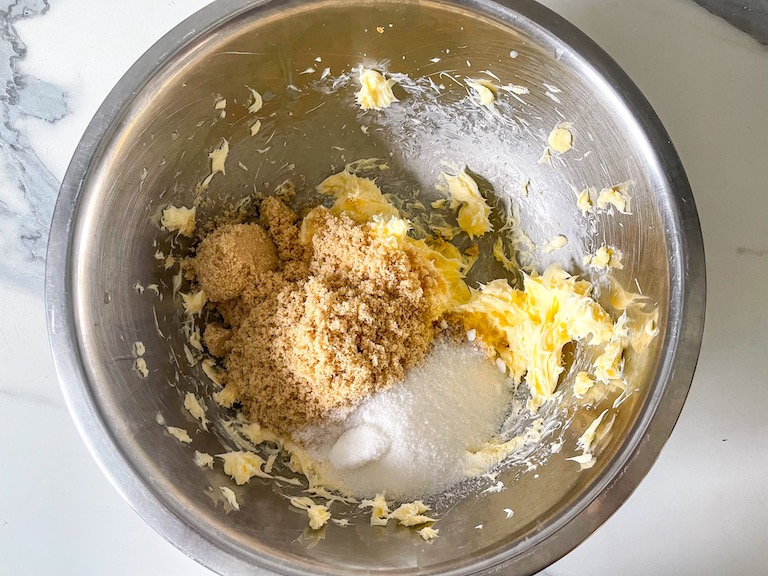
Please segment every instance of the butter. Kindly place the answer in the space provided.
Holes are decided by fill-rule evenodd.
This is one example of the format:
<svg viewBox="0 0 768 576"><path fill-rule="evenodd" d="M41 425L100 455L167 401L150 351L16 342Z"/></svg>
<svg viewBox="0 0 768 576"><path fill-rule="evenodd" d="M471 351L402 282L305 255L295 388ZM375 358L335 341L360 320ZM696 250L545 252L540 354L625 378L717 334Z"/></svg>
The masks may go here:
<svg viewBox="0 0 768 576"><path fill-rule="evenodd" d="M630 197L627 193L629 182L624 182L601 190L598 196L597 205L598 210L605 211L610 206L614 206L621 214L631 214L630 209Z"/></svg>
<svg viewBox="0 0 768 576"><path fill-rule="evenodd" d="M400 217L399 211L386 198L373 180L360 177L346 169L341 172L328 177L315 188L319 193L333 197L335 201L331 209L334 214L345 214L357 222L362 223L371 221L374 216L387 216ZM302 224L302 242L306 241L305 220Z"/></svg>
<svg viewBox="0 0 768 576"><path fill-rule="evenodd" d="M577 196L577 206L584 216L593 209L593 205L592 201L590 197L590 189L586 188Z"/></svg>
<svg viewBox="0 0 768 576"><path fill-rule="evenodd" d="M594 379L591 378L587 372L579 371L576 376L574 386L574 394L578 397L582 397L586 395L586 394L595 383Z"/></svg>
<svg viewBox="0 0 768 576"><path fill-rule="evenodd" d="M496 94L499 88L491 82L485 79L466 79L465 82L468 87L475 91L477 97L477 101L483 106L490 108L492 107L496 99Z"/></svg>
<svg viewBox="0 0 768 576"><path fill-rule="evenodd" d="M199 187L203 190L207 189L214 176L218 173L226 174L225 167L225 163L229 153L229 144L226 139L222 139L222 143L210 153L208 156L211 161L211 172L203 181Z"/></svg>
<svg viewBox="0 0 768 576"><path fill-rule="evenodd" d="M230 475L237 485L242 485L248 482L252 477L271 478L269 474L262 472L261 467L266 461L253 452L239 451L216 455L224 461L224 473Z"/></svg>
<svg viewBox="0 0 768 576"><path fill-rule="evenodd" d="M429 522L434 522L434 519L423 514L430 509L421 500L402 504L388 516L398 521L400 525L410 527L415 526Z"/></svg>
<svg viewBox="0 0 768 576"><path fill-rule="evenodd" d="M577 441L577 445L582 451L581 455L569 458L566 458L566 460L577 462L582 470L588 469L594 466L596 459L592 451L593 444L596 438L596 431L608 410L606 409L594 420Z"/></svg>
<svg viewBox="0 0 768 576"><path fill-rule="evenodd" d="M261 128L261 122L260 120L256 120L250 127L250 135L252 136L256 136L260 130Z"/></svg>
<svg viewBox="0 0 768 576"><path fill-rule="evenodd" d="M371 508L371 513L370 524L373 526L386 526L389 519L390 510L387 501L383 494L376 494L373 500L364 499L360 504L358 508Z"/></svg>
<svg viewBox="0 0 768 576"><path fill-rule="evenodd" d="M475 180L462 169L456 176L443 173L443 177L447 185L447 190L451 198L451 209L458 209L457 221L460 228L472 238L479 237L492 230L492 226L489 219L491 209L481 194Z"/></svg>
<svg viewBox="0 0 768 576"><path fill-rule="evenodd" d="M207 302L207 297L203 289L194 293L181 293L183 304L185 311L188 316L199 315L202 313L204 307Z"/></svg>
<svg viewBox="0 0 768 576"><path fill-rule="evenodd" d="M492 251L493 258L501 263L504 269L510 272L513 272L517 271L518 267L516 262L506 256L502 240L499 236L495 242Z"/></svg>
<svg viewBox="0 0 768 576"><path fill-rule="evenodd" d="M620 269L624 268L621 262L622 256L622 252L618 249L612 246L604 245L597 250L594 255L586 255L583 260L584 264L600 269L607 269L611 268Z"/></svg>
<svg viewBox="0 0 768 576"><path fill-rule="evenodd" d="M208 429L208 425L209 421L206 417L206 410L204 406L196 396L193 393L189 392L185 395L184 404L184 408L196 419L200 421L202 427L206 432Z"/></svg>
<svg viewBox="0 0 768 576"><path fill-rule="evenodd" d="M580 465L580 470L588 469L593 467L596 461L596 459L592 454L586 453L578 456L567 458L565 459L569 461L574 461Z"/></svg>
<svg viewBox="0 0 768 576"><path fill-rule="evenodd" d="M556 236L545 245L542 250L543 253L549 253L560 249L567 245L568 241L567 237L563 235Z"/></svg>
<svg viewBox="0 0 768 576"><path fill-rule="evenodd" d="M226 174L225 168L225 164L229 151L229 144L226 139L222 139L222 143L208 155L211 160L211 176L217 173Z"/></svg>
<svg viewBox="0 0 768 576"><path fill-rule="evenodd" d="M590 425L580 437L577 441L577 446L585 453L592 453L592 445L595 439L595 434L598 427L601 423L608 410L604 410Z"/></svg>
<svg viewBox="0 0 768 576"><path fill-rule="evenodd" d="M629 338L629 342L635 352L641 353L659 333L658 321L659 313L658 309L654 309L651 313L637 313L631 323L633 328L630 333Z"/></svg>
<svg viewBox="0 0 768 576"><path fill-rule="evenodd" d="M251 96L253 101L250 105L248 109L248 113L254 114L260 111L263 105L263 99L260 93L256 90L249 87L247 88L251 91Z"/></svg>
<svg viewBox="0 0 768 576"><path fill-rule="evenodd" d="M379 215L374 215L372 221L368 225L380 238L389 239L398 242L403 242L411 228L411 223L404 219L395 216L383 217Z"/></svg>
<svg viewBox="0 0 768 576"><path fill-rule="evenodd" d="M223 407L230 408L237 400L237 395L234 387L230 386L223 386L225 387L218 391L213 394L214 401L219 405Z"/></svg>
<svg viewBox="0 0 768 576"><path fill-rule="evenodd" d="M215 363L212 359L208 358L202 361L201 366L204 372L217 388L221 388L222 384L218 373L215 366Z"/></svg>
<svg viewBox="0 0 768 576"><path fill-rule="evenodd" d="M190 322L190 326L188 332L188 341L191 346L200 353L204 352L204 348L201 340L201 336L199 327L195 325Z"/></svg>
<svg viewBox="0 0 768 576"><path fill-rule="evenodd" d="M554 394L558 379L563 370L562 361L563 346L572 341L583 341L590 345L599 345L611 340L613 324L607 312L590 297L591 283L570 276L557 264L553 264L540 276L524 276L524 291L512 288L506 280L495 280L471 292L472 296L467 304L459 307L458 311L465 313L465 324L476 329L479 337L495 350L508 367L514 380L520 383L524 376L531 393L529 408L533 411Z"/></svg>
<svg viewBox="0 0 768 576"><path fill-rule="evenodd" d="M417 532L421 537L424 540L429 542L438 537L439 530L431 527L425 527L417 531Z"/></svg>
<svg viewBox="0 0 768 576"><path fill-rule="evenodd" d="M346 527L350 525L350 524L349 520L345 518L341 519L337 519L331 518L331 521L335 524L341 527Z"/></svg>
<svg viewBox="0 0 768 576"><path fill-rule="evenodd" d="M609 342L606 346L602 354L594 361L594 369L596 379L604 383L608 383L623 378L623 355L624 349L621 342Z"/></svg>
<svg viewBox="0 0 768 576"><path fill-rule="evenodd" d="M310 529L317 530L323 527L331 518L331 514L329 510L326 506L317 504L311 499L307 497L294 497L290 499L290 504L295 507L306 511L308 515Z"/></svg>
<svg viewBox="0 0 768 576"><path fill-rule="evenodd" d="M380 72L371 69L361 68L359 76L359 81L361 85L361 89L356 96L356 100L359 106L364 110L379 110L388 107L394 102L398 101L393 92L392 87L396 82L391 79L386 79Z"/></svg>
<svg viewBox="0 0 768 576"><path fill-rule="evenodd" d="M569 129L568 130L569 125L564 123L560 123L551 131L548 137L548 144L551 149L559 153L564 153L568 151L572 148L573 136Z"/></svg>
<svg viewBox="0 0 768 576"><path fill-rule="evenodd" d="M614 281L611 283L610 294L610 300L611 306L618 310L624 311L647 300L646 296L628 291L621 286L618 282Z"/></svg>
<svg viewBox="0 0 768 576"><path fill-rule="evenodd" d="M141 378L147 378L149 373L148 367L146 361L142 356L136 359L134 364L134 368L139 374Z"/></svg>
<svg viewBox="0 0 768 576"><path fill-rule="evenodd" d="M172 426L167 426L166 429L168 433L182 443L189 444L193 441L192 440L187 431L181 428Z"/></svg>
<svg viewBox="0 0 768 576"><path fill-rule="evenodd" d="M163 210L161 218L161 225L164 230L171 232L178 232L178 234L185 236L192 236L196 226L195 222L196 208L176 207L171 205Z"/></svg>
<svg viewBox="0 0 768 576"><path fill-rule="evenodd" d="M235 510L239 511L240 507L235 494L229 487L220 486L220 491L226 502Z"/></svg>
<svg viewBox="0 0 768 576"><path fill-rule="evenodd" d="M134 357L139 358L145 354L146 350L145 346L142 341L137 341L133 343L132 351L133 350Z"/></svg>
<svg viewBox="0 0 768 576"><path fill-rule="evenodd" d="M195 450L194 457L194 462L197 466L202 468L206 467L212 469L214 465L214 459L210 454L202 452Z"/></svg>
<svg viewBox="0 0 768 576"><path fill-rule="evenodd" d="M545 148L537 162L538 164L547 165L552 165L551 156L551 148L548 146Z"/></svg>

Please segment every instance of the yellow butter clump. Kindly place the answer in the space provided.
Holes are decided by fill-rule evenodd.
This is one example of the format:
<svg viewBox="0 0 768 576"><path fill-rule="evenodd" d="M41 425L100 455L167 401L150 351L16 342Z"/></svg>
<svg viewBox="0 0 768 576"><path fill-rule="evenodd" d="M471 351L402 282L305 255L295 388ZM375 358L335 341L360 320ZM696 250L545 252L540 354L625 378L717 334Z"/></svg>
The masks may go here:
<svg viewBox="0 0 768 576"><path fill-rule="evenodd" d="M392 79L386 79L383 74L375 70L362 68L358 77L361 87L355 98L362 109L367 110L372 109L377 110L388 107L392 103L398 101L393 92L392 87L396 82Z"/></svg>
<svg viewBox="0 0 768 576"><path fill-rule="evenodd" d="M551 149L563 154L572 148L573 138L572 134L564 124L558 124L550 133L548 137L548 144Z"/></svg>
<svg viewBox="0 0 768 576"><path fill-rule="evenodd" d="M399 217L399 211L387 199L373 180L357 176L346 169L338 173L330 176L318 185L316 189L319 193L334 197L335 202L330 211L337 215L345 214L358 223L370 222L374 216L392 216Z"/></svg>
<svg viewBox="0 0 768 576"><path fill-rule="evenodd" d="M458 209L457 221L460 228L468 234L470 238L479 237L493 229L489 219L491 210L483 197L480 193L477 184L473 178L467 174L465 170L461 170L456 176L443 174L451 200L451 209Z"/></svg>
<svg viewBox="0 0 768 576"><path fill-rule="evenodd" d="M557 264L553 264L540 276L524 276L524 290L513 289L505 280L495 280L477 290L473 290L469 301L458 309L464 313L467 326L475 329L482 340L495 349L517 382L525 378L531 393L529 408L534 411L555 392L560 375L563 371L562 358L563 347L571 341L584 341L592 346L610 342L613 332L613 323L608 313L590 297L591 284L570 275Z"/></svg>
<svg viewBox="0 0 768 576"><path fill-rule="evenodd" d="M492 107L496 99L496 92L498 91L498 87L486 79L466 79L466 85L475 91L477 95L480 104L487 107Z"/></svg>

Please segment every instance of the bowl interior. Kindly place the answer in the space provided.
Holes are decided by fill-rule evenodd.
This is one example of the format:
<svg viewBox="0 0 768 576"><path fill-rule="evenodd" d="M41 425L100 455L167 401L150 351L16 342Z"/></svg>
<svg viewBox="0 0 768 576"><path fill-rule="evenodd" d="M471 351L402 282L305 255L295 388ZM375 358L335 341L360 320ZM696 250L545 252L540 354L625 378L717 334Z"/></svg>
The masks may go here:
<svg viewBox="0 0 768 576"><path fill-rule="evenodd" d="M99 147L81 188L71 248L72 293L78 341L90 391L116 444L136 474L161 503L210 542L234 556L275 570L342 573L368 570L419 573L482 568L532 548L582 511L611 478L618 459L652 414L664 383L660 375L679 259L670 186L637 119L621 100L619 88L609 85L589 62L530 18L497 6L424 2L346 3L330 1L303 5L281 3L240 9L183 45L140 87ZM593 418L616 399L613 391L589 410L575 410L568 394L557 403L570 420L562 451L546 459L512 464L498 476L506 488L497 494L471 490L466 497L438 502L440 537L429 545L404 528L371 529L364 514L346 528L330 525L317 534L307 529L306 514L291 508L271 482L256 480L236 488L220 470L199 469L193 462L193 448L215 454L231 443L219 427L202 432L181 406L187 390L206 396L213 389L199 366L185 361L178 300L172 296L172 271L164 271L154 253L168 250L168 234L158 229L159 212L168 205L191 205L197 185L211 172L208 155L224 138L230 143L225 175L215 175L198 210L198 221L257 191L271 192L289 178L297 185L299 205L314 203L313 186L346 163L361 158L384 158L392 169L376 176L386 193L420 190L424 198L437 197L435 186L446 162L467 167L482 179L491 196L520 206L520 226L539 247L559 233L570 239L563 251L537 255L540 270L554 260L587 277L581 259L605 242L622 249L624 268L611 273L614 282L648 297L649 308L657 307L662 332L642 355L627 357L628 380L637 390L621 404L593 468L585 471L564 458L577 455L576 440ZM425 84L395 88L400 102L381 112L362 112L354 103L353 69L362 63L435 83L433 95ZM602 214L591 225L576 207L576 193L588 186L601 187L631 181L632 215ZM472 104L460 77L493 79L487 70L504 83L528 87L526 95L503 94L504 119ZM572 122L575 148L549 165L538 163L549 132L559 122ZM250 135L249 86L264 95L260 133ZM132 342L144 341L150 376L142 380L133 369ZM186 428L194 438L192 447L175 442L156 421L158 412L168 424ZM242 510L227 513L217 487L234 487ZM477 283L503 272L488 258L471 279ZM600 301L608 306L609 288L595 276ZM157 284L163 298L133 286ZM224 119L213 106L220 97L227 100ZM578 354L563 380L572 379L578 366ZM479 244L486 254L493 243L490 237ZM435 101L451 112L436 114Z"/></svg>

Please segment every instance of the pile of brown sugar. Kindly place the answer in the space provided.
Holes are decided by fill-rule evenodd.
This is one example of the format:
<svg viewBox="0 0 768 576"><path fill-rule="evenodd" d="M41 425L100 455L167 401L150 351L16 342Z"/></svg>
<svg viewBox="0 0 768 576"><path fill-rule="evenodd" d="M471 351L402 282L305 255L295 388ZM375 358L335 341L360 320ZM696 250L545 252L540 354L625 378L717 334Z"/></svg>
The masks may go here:
<svg viewBox="0 0 768 576"><path fill-rule="evenodd" d="M445 289L444 280L423 256L405 244L377 235L372 227L317 207L302 219L278 198L266 198L260 206L258 223L224 224L204 237L188 266L208 298L209 319L204 332L204 341L210 353L223 359L226 396L236 398L252 421L287 435L306 426L339 417L365 397L402 380L407 369L424 357L435 336L437 303Z"/></svg>

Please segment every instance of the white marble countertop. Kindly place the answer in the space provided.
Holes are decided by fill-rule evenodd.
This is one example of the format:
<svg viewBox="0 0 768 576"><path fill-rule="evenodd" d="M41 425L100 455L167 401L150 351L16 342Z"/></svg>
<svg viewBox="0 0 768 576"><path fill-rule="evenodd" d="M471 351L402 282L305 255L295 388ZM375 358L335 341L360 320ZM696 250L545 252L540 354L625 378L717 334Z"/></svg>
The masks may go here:
<svg viewBox="0 0 768 576"><path fill-rule="evenodd" d="M661 117L679 151L692 184L704 231L708 273L707 325L696 377L680 420L654 468L625 505L584 544L545 571L549 576L674 574L678 575L765 574L768 558L768 380L763 368L768 342L768 49L688 0L548 0L544 2L577 25L604 47L634 79ZM0 365L0 575L209 574L148 527L108 483L82 444L62 400L48 347L42 301L42 280L47 229L61 178L83 130L103 98L127 68L162 34L207 2L203 0L134 0L127 2L84 0L43 0L0 0L0 75L7 90L0 97Z"/></svg>

